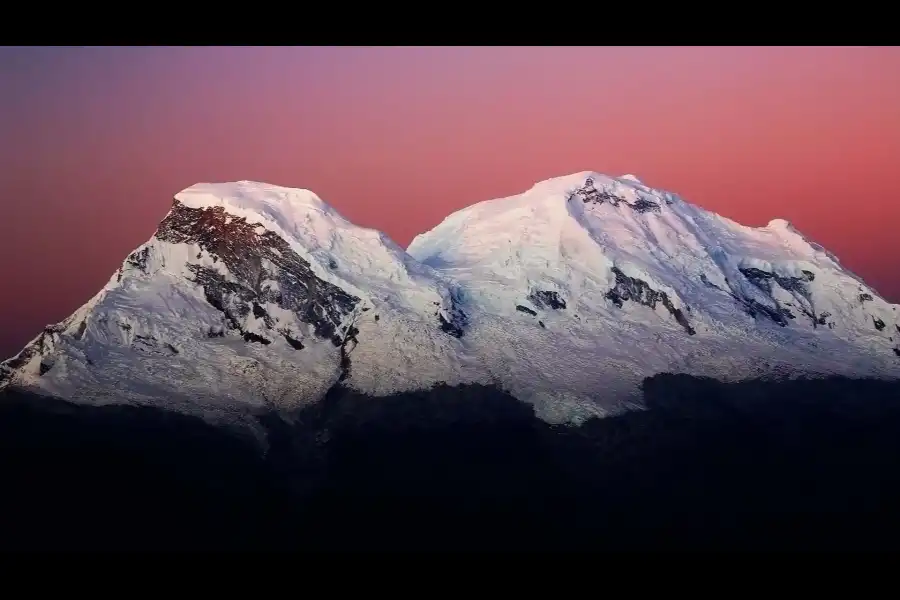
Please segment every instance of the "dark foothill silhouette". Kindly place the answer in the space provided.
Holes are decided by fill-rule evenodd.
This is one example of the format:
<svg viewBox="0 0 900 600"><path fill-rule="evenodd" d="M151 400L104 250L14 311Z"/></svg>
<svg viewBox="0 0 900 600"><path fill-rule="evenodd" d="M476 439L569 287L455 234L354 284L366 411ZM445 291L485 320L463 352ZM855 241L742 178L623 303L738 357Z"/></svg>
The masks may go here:
<svg viewBox="0 0 900 600"><path fill-rule="evenodd" d="M743 550L893 550L900 539L896 507L900 498L900 383L836 378L727 384L708 379L665 374L644 381L646 410L590 421L579 427L552 426L536 418L531 407L498 390L481 386L448 387L384 398L365 397L338 385L318 404L289 415L263 414L255 416L266 433L264 444L247 429L215 427L200 420L155 409L119 406L91 407L7 391L0 402L1 545L6 549L541 550Z"/></svg>

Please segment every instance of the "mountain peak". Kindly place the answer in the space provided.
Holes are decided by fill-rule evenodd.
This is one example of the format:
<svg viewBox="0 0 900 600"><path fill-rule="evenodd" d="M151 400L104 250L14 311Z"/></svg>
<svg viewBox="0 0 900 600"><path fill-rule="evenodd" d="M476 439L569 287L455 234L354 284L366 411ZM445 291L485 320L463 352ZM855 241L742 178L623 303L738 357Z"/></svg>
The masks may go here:
<svg viewBox="0 0 900 600"><path fill-rule="evenodd" d="M307 189L293 188L246 180L233 182L215 183L199 183L191 186L175 195L175 204L190 210L223 210L229 217L245 220L248 224L260 226L286 240L294 249L304 256L308 254L320 255L320 262L327 264L331 259L331 255L341 253L340 249L350 237L351 246L392 245L380 232L357 226L349 221L312 191Z"/></svg>
<svg viewBox="0 0 900 600"><path fill-rule="evenodd" d="M793 226L788 220L781 218L777 218L770 220L766 227L773 230L783 230L790 231L795 230Z"/></svg>
<svg viewBox="0 0 900 600"><path fill-rule="evenodd" d="M272 221L286 231L293 230L292 224L302 220L311 212L317 212L329 216L338 216L334 210L313 192L309 190L285 187L264 183L249 181L239 181L222 183L197 183L176 194L174 200L189 208L200 209L220 207L232 215L259 221L254 217L261 217Z"/></svg>
<svg viewBox="0 0 900 600"><path fill-rule="evenodd" d="M538 191L543 194L564 193L570 192L573 189L581 187L589 180L595 185L612 184L616 179L595 171L582 171L550 178L536 182L530 191Z"/></svg>
<svg viewBox="0 0 900 600"><path fill-rule="evenodd" d="M588 170L555 177L540 181L535 184L532 189L539 189L542 191L558 188L582 187L589 178L595 185L610 185L623 184L627 186L635 185L644 186L643 182L636 176L632 174L628 174L616 177L595 171Z"/></svg>
<svg viewBox="0 0 900 600"><path fill-rule="evenodd" d="M900 311L780 218L763 227L747 227L638 182L637 178L584 171L540 181L523 193L475 204L446 217L437 227L416 237L405 252L379 231L353 225L311 191L248 181L196 184L177 194L172 208L151 239L129 255L107 286L64 322L47 328L14 358L0 364L0 386L13 385L70 398L115 394L135 403L166 402L212 412L250 405L284 407L319 399L336 383L373 396L460 383L498 384L553 422L609 413L636 400L642 378L661 372L683 372L733 380L781 373L895 375L900 364Z"/></svg>
<svg viewBox="0 0 900 600"><path fill-rule="evenodd" d="M169 215L180 209L191 211L222 210L226 215L219 229L228 225L231 219L243 220L249 225L259 226L255 233L269 232L284 240L292 250L305 260L310 261L312 270L325 281L340 282L349 293L361 296L373 294L382 298L390 297L398 304L406 304L398 291L413 283L410 278L418 277L423 269L382 231L355 225L311 190L251 181L238 181L221 183L198 183L175 195L176 206Z"/></svg>

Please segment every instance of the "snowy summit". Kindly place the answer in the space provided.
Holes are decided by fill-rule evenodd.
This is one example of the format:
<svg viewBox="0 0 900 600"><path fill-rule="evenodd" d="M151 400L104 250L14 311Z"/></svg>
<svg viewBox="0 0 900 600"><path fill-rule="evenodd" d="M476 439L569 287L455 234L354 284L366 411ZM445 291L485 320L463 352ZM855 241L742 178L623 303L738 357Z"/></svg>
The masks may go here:
<svg viewBox="0 0 900 600"><path fill-rule="evenodd" d="M733 379L832 374L896 378L900 362L900 320L896 308L781 218L761 228L747 227L685 202L675 194L650 188L633 175L610 177L590 171L542 181L519 195L482 202L453 213L435 228L416 237L405 252L381 232L353 225L311 191L251 182L198 184L179 193L154 236L130 254L105 287L64 322L46 328L16 356L0 364L0 387L11 386L82 402L121 402L153 404L219 419L263 409L285 410L320 399L332 386L344 386L375 397L447 384L493 384L534 405L540 417L552 422L576 421L640 404L640 381L662 371Z"/></svg>

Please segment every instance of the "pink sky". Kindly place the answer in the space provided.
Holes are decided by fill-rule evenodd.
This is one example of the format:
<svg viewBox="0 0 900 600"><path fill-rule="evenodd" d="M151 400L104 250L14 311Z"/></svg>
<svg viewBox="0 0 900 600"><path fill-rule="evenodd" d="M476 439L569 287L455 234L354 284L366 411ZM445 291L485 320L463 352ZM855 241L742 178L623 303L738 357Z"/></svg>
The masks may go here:
<svg viewBox="0 0 900 600"><path fill-rule="evenodd" d="M894 301L900 301L900 237L895 232L900 215L900 48L238 48L0 48L0 282L0 355L12 354L44 325L66 317L104 284L129 251L150 237L176 192L196 182L250 179L312 189L355 222L384 230L403 246L454 210L481 200L522 192L538 180L582 170L636 174L648 184L679 193L689 201L753 226L781 216L837 254L841 261Z"/></svg>

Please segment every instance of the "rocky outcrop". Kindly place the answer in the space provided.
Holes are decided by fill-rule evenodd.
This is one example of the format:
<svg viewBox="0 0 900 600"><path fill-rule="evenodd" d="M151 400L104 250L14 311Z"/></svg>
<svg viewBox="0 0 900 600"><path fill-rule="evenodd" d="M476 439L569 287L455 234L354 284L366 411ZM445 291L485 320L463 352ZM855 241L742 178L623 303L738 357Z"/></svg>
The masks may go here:
<svg viewBox="0 0 900 600"><path fill-rule="evenodd" d="M188 265L196 283L202 287L207 301L223 313L229 329L236 330L246 341L267 344L279 336L296 349L303 349L301 334L279 326L277 319L270 316L263 306L273 304L295 314L300 321L311 325L317 338L330 339L339 347L344 341L337 331L345 317L355 309L361 300L315 275L308 262L291 249L287 242L276 234L225 212L222 208L193 209L176 202L168 216L160 225L156 236L159 240L172 243L192 243L209 253L214 262L222 261L231 277L227 277L215 268L198 265ZM264 329L272 333L268 338L257 331L247 331L244 324L250 314L264 323Z"/></svg>
<svg viewBox="0 0 900 600"><path fill-rule="evenodd" d="M449 305L443 310L438 309L437 314L439 321L441 331L457 338L464 337L465 329L468 324L468 315L462 310L461 306L462 302L458 291L451 289Z"/></svg>
<svg viewBox="0 0 900 600"><path fill-rule="evenodd" d="M23 349L19 354L0 364L0 386L11 380L16 370L27 364L37 357L42 357L39 366L39 374L44 375L51 370L55 363L53 352L60 340L60 336L65 328L65 324L47 325L39 336L30 344Z"/></svg>
<svg viewBox="0 0 900 600"><path fill-rule="evenodd" d="M612 271L616 278L615 286L606 293L605 297L618 307L622 309L624 301L632 301L655 310L657 304L661 303L677 322L690 336L696 333L681 309L675 307L671 300L665 292L655 290L642 280L626 276L618 267L613 267Z"/></svg>
<svg viewBox="0 0 900 600"><path fill-rule="evenodd" d="M566 309L567 305L565 299L560 296L558 292L552 291L533 290L527 299L538 308L548 308L556 310Z"/></svg>
<svg viewBox="0 0 900 600"><path fill-rule="evenodd" d="M642 214L650 212L661 213L661 208L658 203L639 196L634 203L630 203L623 197L605 189L598 190L595 186L594 178L587 178L584 185L573 192L569 197L570 200L575 198L579 199L586 204L598 204L608 203L615 207L623 204L634 211Z"/></svg>
<svg viewBox="0 0 900 600"><path fill-rule="evenodd" d="M149 247L145 247L131 253L126 259L126 263L131 267L146 273L149 254ZM120 276L121 278L121 271Z"/></svg>
<svg viewBox="0 0 900 600"><path fill-rule="evenodd" d="M661 213L661 208L657 203L643 198L639 198L632 204L628 204L628 206L638 213L649 213L647 212Z"/></svg>
<svg viewBox="0 0 900 600"><path fill-rule="evenodd" d="M801 271L802 277L785 276L755 268L739 268L742 275L752 284L773 300L774 308L766 306L755 300L747 298L738 298L741 302L745 304L750 314L755 317L760 314L764 314L781 326L788 326L788 320L796 318L790 307L795 308L809 319L814 327L825 324L828 314L816 315L808 283L814 280L815 276L813 272L806 270ZM775 286L779 287L790 294L795 299L791 302L779 302L773 293Z"/></svg>

